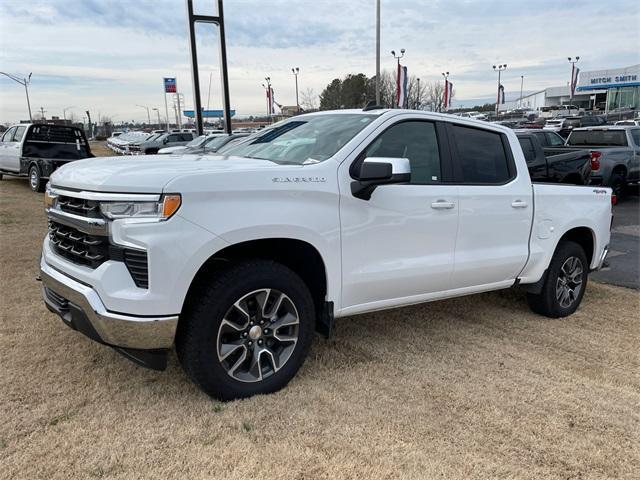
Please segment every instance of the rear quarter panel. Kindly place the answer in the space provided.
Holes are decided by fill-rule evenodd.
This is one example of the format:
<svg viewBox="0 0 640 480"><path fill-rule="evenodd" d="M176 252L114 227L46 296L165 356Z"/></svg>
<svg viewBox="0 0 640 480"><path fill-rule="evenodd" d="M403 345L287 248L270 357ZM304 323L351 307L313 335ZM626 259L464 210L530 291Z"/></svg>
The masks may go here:
<svg viewBox="0 0 640 480"><path fill-rule="evenodd" d="M607 188L588 186L575 186L540 184L534 184L534 217L530 241L530 257L520 276L521 283L535 283L540 279L548 266L562 236L574 228L585 227L589 229L593 238L594 251L590 264L591 269L596 267L600 256L610 240L611 210L611 189Z"/></svg>

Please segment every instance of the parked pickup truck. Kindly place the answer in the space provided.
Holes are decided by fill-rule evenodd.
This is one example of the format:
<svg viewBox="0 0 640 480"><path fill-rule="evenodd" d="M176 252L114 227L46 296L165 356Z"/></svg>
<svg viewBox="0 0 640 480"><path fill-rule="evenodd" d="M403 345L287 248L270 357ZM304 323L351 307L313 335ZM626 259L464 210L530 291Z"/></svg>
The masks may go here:
<svg viewBox="0 0 640 480"><path fill-rule="evenodd" d="M75 160L93 157L89 144L82 129L70 126L42 124L19 124L9 128L0 138L0 179L5 175L28 177L30 188L37 192L43 192L48 178L60 166Z"/></svg>
<svg viewBox="0 0 640 480"><path fill-rule="evenodd" d="M335 318L521 285L534 312L554 318L570 315L580 306L590 271L600 268L609 248L612 192L607 188L531 183L517 135L506 127L444 114L372 108L310 113L279 122L244 140L222 155L116 157L84 160L64 167L54 173L45 197L50 232L44 240L40 269L45 304L68 325L94 340L111 346L136 362L155 369L165 368L167 351L175 344L178 358L188 375L208 394L223 400L280 390L295 375L308 354L314 330L328 336Z"/></svg>
<svg viewBox="0 0 640 480"><path fill-rule="evenodd" d="M636 183L640 180L640 127L618 126L605 126L574 129L567 139L567 146L564 150L589 149L597 160L597 168L592 168L591 184L609 186L620 201L624 196L627 184Z"/></svg>
<svg viewBox="0 0 640 480"><path fill-rule="evenodd" d="M168 133L155 135L147 139L137 143L130 143L125 153L134 155L143 154L154 154L158 153L159 149L169 147L182 146L186 145L194 139L193 133L187 132L181 133Z"/></svg>
<svg viewBox="0 0 640 480"><path fill-rule="evenodd" d="M555 137L562 141L561 137L554 132L539 130L516 130L516 134L522 148L532 182L541 182L564 183L578 185L585 185L589 184L592 165L597 165L597 160L593 159L589 150L566 151L565 149L543 146L545 144L554 143Z"/></svg>

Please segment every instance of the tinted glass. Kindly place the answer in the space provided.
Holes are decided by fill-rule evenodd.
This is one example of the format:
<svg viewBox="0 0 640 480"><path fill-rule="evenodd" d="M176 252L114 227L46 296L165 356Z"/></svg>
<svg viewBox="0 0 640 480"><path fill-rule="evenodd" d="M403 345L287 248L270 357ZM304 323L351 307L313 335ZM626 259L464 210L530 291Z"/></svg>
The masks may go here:
<svg viewBox="0 0 640 480"><path fill-rule="evenodd" d="M539 143L544 147L548 146L547 137L546 137L544 132L533 132L532 135L535 136Z"/></svg>
<svg viewBox="0 0 640 480"><path fill-rule="evenodd" d="M572 128L580 127L581 125L581 120L579 119L566 119L564 123L564 127L574 127Z"/></svg>
<svg viewBox="0 0 640 480"><path fill-rule="evenodd" d="M525 138L519 137L518 139L522 148L526 161L529 162L533 161L535 159L536 155L533 143L530 138Z"/></svg>
<svg viewBox="0 0 640 480"><path fill-rule="evenodd" d="M545 135L547 140L547 144L553 147L558 146L563 146L564 144L564 140L558 135L554 133L550 132L546 132Z"/></svg>
<svg viewBox="0 0 640 480"><path fill-rule="evenodd" d="M594 146L627 146L626 132L623 130L586 130L584 131L576 131L572 132L567 141L567 144L573 146L587 145Z"/></svg>
<svg viewBox="0 0 640 480"><path fill-rule="evenodd" d="M408 158L411 166L411 184L417 184L441 182L441 171L439 151L435 127L434 123L419 121L409 121L394 125L378 137L365 151L365 157L379 157Z"/></svg>
<svg viewBox="0 0 640 480"><path fill-rule="evenodd" d="M486 184L507 182L510 178L506 155L500 134L483 130L455 125L452 127L459 160L461 165L464 182Z"/></svg>
<svg viewBox="0 0 640 480"><path fill-rule="evenodd" d="M630 131L632 137L635 144L635 145L640 147L640 129L634 129Z"/></svg>
<svg viewBox="0 0 640 480"><path fill-rule="evenodd" d="M173 134L168 136L168 142L176 142L180 141L181 135Z"/></svg>
<svg viewBox="0 0 640 480"><path fill-rule="evenodd" d="M15 142L19 142L21 141L23 136L26 129L26 127L24 126L21 126L17 127L16 131L13 137L13 141Z"/></svg>

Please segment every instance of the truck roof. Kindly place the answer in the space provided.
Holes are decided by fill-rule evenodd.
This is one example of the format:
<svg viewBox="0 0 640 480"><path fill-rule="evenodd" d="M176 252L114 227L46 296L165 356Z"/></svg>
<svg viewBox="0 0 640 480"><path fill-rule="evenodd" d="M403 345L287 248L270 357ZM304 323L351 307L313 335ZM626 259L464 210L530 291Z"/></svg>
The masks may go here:
<svg viewBox="0 0 640 480"><path fill-rule="evenodd" d="M575 128L574 127L573 131L596 131L617 130L626 130L638 128L637 126L629 125L605 125L603 126L595 126Z"/></svg>

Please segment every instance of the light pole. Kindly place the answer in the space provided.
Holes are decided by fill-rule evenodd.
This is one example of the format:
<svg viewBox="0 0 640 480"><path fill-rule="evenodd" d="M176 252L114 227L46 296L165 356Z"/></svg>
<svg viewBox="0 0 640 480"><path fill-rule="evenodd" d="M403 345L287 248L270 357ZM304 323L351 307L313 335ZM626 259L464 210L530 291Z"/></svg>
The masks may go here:
<svg viewBox="0 0 640 480"><path fill-rule="evenodd" d="M48 111L46 111L41 105L40 110L41 114L41 118L43 121L47 119L46 118L44 114L46 114L44 113Z"/></svg>
<svg viewBox="0 0 640 480"><path fill-rule="evenodd" d="M266 92L267 108L267 115L270 119L271 118L272 114L272 100L271 85L270 81L271 81L270 77L265 77L266 85L262 83L262 87L265 88Z"/></svg>
<svg viewBox="0 0 640 480"><path fill-rule="evenodd" d="M415 105L415 109L419 110L420 109L421 101L420 80L420 79L418 76L417 81L417 95Z"/></svg>
<svg viewBox="0 0 640 480"><path fill-rule="evenodd" d="M400 51L400 55L396 55L396 53L393 49L391 52L392 56L397 60L397 76L399 73L400 63L400 59L404 57L405 51L403 47ZM397 92L396 95L396 108L400 108L399 104L399 100L397 97Z"/></svg>
<svg viewBox="0 0 640 480"><path fill-rule="evenodd" d="M572 65L570 81L569 86L569 103L571 104L573 100L574 81L575 71L575 63L579 62L580 57L576 56L573 60L572 57L568 57L568 60L571 64Z"/></svg>
<svg viewBox="0 0 640 480"><path fill-rule="evenodd" d="M161 122L159 110L158 108L151 108L157 113L158 125L159 130L161 127Z"/></svg>
<svg viewBox="0 0 640 480"><path fill-rule="evenodd" d="M521 84L520 95L519 108L522 109L523 90L523 85L524 75L521 75Z"/></svg>
<svg viewBox="0 0 640 480"><path fill-rule="evenodd" d="M450 72L446 71L448 72L442 72L442 76L444 77L445 81L445 91L443 97L446 100L442 103L446 103L443 105L445 108L445 112L448 107L449 99L448 84L448 77L450 73ZM441 108L440 111L442 110Z"/></svg>
<svg viewBox="0 0 640 480"><path fill-rule="evenodd" d="M380 92L380 0L376 0L376 76L375 85L376 105L381 105Z"/></svg>
<svg viewBox="0 0 640 480"><path fill-rule="evenodd" d="M74 106L69 106L64 108L63 109L63 118L66 122L66 111L71 109L76 107Z"/></svg>
<svg viewBox="0 0 640 480"><path fill-rule="evenodd" d="M497 66L493 64L493 66L494 71L497 71L498 75L498 89L496 105L496 118L498 118L499 110L500 98L501 76L501 72L507 68L507 64L501 64Z"/></svg>
<svg viewBox="0 0 640 480"><path fill-rule="evenodd" d="M148 124L150 125L151 123L149 109L147 106L139 105L135 105L142 108L146 110L148 118Z"/></svg>
<svg viewBox="0 0 640 480"><path fill-rule="evenodd" d="M4 72L0 72L2 74L6 76L16 82L24 86L25 90L26 97L29 115L29 118L31 122L33 121L32 116L28 91L28 87L32 74L31 72L27 78L21 79L13 75Z"/></svg>
<svg viewBox="0 0 640 480"><path fill-rule="evenodd" d="M299 69L299 67L292 68L292 73L293 73L295 77L296 93L296 98L297 114L301 113L300 112L300 109L298 93L298 79Z"/></svg>

